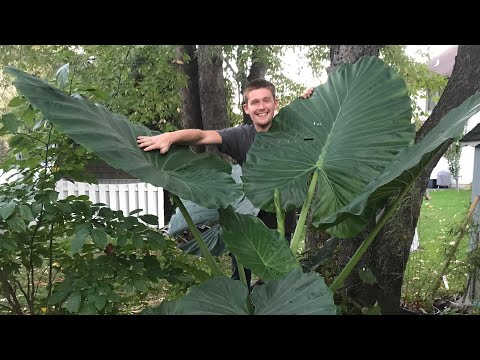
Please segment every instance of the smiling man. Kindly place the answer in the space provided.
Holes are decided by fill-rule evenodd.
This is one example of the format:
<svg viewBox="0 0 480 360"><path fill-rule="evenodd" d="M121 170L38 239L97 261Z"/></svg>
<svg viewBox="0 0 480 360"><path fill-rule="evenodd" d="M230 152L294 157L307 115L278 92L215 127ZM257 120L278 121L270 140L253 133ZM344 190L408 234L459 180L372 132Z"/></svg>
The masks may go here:
<svg viewBox="0 0 480 360"><path fill-rule="evenodd" d="M237 161L242 166L246 160L246 156L253 142L257 132L267 132L272 125L272 121L279 104L275 91L275 85L263 79L257 79L248 83L243 94L244 102L243 107L245 112L251 117L253 124L234 127L221 130L211 130L189 129L175 131L154 136L138 136L137 144L146 151L159 150L162 155L169 151L171 144L196 145L217 145L220 152L227 154ZM285 215L285 236L289 242L295 229L296 215L294 210ZM275 229L277 225L275 214L260 211L258 216L270 229ZM232 254L232 278L239 280L239 276L236 261ZM314 90L308 87L300 97L308 98ZM244 269L249 288L251 279L251 273L250 269Z"/></svg>

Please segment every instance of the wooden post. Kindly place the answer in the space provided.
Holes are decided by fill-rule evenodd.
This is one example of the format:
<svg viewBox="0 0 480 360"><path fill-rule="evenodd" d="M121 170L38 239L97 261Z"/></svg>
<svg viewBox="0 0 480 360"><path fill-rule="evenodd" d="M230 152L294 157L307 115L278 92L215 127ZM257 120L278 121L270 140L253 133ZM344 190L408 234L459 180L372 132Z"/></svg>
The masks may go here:
<svg viewBox="0 0 480 360"><path fill-rule="evenodd" d="M478 303L480 299L480 269L475 269L474 273L469 275L468 283L467 296L470 303ZM479 246L480 234L480 207L477 207L472 218L472 223L469 246L469 251L473 251ZM475 146L473 178L472 183L472 202L477 195L480 195L480 145Z"/></svg>

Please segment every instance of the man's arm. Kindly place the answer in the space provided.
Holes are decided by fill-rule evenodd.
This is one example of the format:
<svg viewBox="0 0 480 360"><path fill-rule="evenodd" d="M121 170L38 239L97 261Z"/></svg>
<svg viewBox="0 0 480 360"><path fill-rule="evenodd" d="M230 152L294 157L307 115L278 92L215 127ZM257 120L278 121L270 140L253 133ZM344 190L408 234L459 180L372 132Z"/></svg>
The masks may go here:
<svg viewBox="0 0 480 360"><path fill-rule="evenodd" d="M222 143L222 138L218 132L214 130L185 129L172 132L169 132L154 136L138 136L137 141L139 147L144 149L144 151L149 151L157 149L159 150L161 154L165 154L170 148L171 144L196 145L218 145Z"/></svg>

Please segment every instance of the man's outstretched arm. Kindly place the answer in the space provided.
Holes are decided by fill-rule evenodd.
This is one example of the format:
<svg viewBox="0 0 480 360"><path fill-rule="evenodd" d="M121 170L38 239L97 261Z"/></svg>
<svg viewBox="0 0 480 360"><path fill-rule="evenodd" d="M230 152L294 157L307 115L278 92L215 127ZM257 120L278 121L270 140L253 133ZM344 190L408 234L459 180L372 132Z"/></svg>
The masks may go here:
<svg viewBox="0 0 480 360"><path fill-rule="evenodd" d="M139 147L144 149L144 151L159 150L161 154L165 154L170 148L171 144L194 145L218 145L222 143L222 138L218 132L214 130L185 129L172 132L169 132L154 136L138 136L137 141Z"/></svg>

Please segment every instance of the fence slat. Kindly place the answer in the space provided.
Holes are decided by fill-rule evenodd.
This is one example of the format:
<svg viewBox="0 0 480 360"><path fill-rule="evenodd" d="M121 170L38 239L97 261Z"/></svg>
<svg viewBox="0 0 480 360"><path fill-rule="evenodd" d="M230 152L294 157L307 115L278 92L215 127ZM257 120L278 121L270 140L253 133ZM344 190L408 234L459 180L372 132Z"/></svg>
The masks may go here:
<svg viewBox="0 0 480 360"><path fill-rule="evenodd" d="M72 183L66 180L61 180L57 182L55 189L59 194L59 199L64 199L70 195L78 196L83 194L88 195L92 203L103 203L115 211L122 210L125 216L128 216L130 212L136 209L143 209L140 213L134 216L146 214L156 215L158 218L158 226L148 225L153 227L160 228L164 227L164 201L163 188L144 183L132 182L125 184L117 184L113 183L105 184Z"/></svg>
<svg viewBox="0 0 480 360"><path fill-rule="evenodd" d="M109 198L109 202L111 210L112 209L119 210L119 206L117 197L118 185L114 184L108 184Z"/></svg>
<svg viewBox="0 0 480 360"><path fill-rule="evenodd" d="M118 189L119 209L122 210L125 216L129 216L128 215L130 211L129 209L128 196L127 191L128 193L128 186L125 184L120 184L116 185Z"/></svg>
<svg viewBox="0 0 480 360"><path fill-rule="evenodd" d="M136 183L129 183L127 193L128 191L128 196L129 212L130 212L138 208L138 187ZM135 214L136 217L139 214Z"/></svg>

